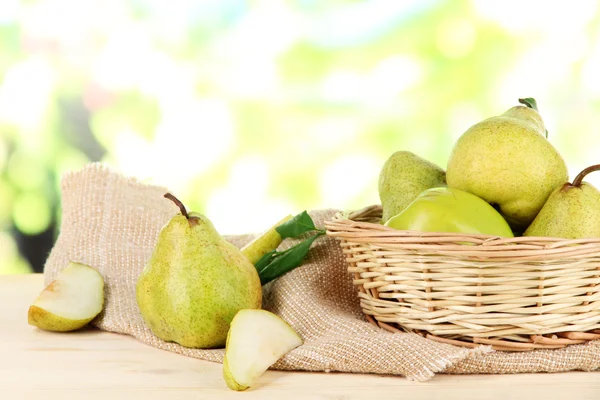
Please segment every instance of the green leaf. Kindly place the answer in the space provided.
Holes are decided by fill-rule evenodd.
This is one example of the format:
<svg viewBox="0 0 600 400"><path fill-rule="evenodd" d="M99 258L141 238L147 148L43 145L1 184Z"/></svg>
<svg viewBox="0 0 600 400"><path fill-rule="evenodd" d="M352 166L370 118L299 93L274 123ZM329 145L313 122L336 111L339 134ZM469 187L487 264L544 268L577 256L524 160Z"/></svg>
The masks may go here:
<svg viewBox="0 0 600 400"><path fill-rule="evenodd" d="M293 238L298 236L304 233L316 230L316 228L312 219L306 211L303 212L295 216L288 221L282 224L275 228L277 232L281 235L282 239L289 238Z"/></svg>
<svg viewBox="0 0 600 400"><path fill-rule="evenodd" d="M538 111L537 103L535 99L533 98L520 98L518 99L519 103L520 103L536 111Z"/></svg>
<svg viewBox="0 0 600 400"><path fill-rule="evenodd" d="M324 234L320 232L284 251L280 252L274 251L267 254L258 261L255 266L258 272L262 285L263 285L290 271L300 265L306 256L312 244L318 237Z"/></svg>
<svg viewBox="0 0 600 400"><path fill-rule="evenodd" d="M273 250L263 256L256 262L255 267L257 271L260 275L260 271L261 271L266 268L267 265L279 254L284 253L282 252L278 252L277 250Z"/></svg>

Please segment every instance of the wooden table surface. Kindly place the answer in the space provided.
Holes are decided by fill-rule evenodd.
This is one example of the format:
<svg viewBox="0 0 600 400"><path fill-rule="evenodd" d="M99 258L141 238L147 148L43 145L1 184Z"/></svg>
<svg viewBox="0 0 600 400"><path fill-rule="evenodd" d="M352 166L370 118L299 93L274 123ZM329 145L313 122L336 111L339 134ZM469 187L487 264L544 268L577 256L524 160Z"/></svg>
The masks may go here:
<svg viewBox="0 0 600 400"><path fill-rule="evenodd" d="M27 324L27 309L43 286L43 276L38 275L0 276L0 400L25 399L104 399L108 400L123 399L245 399L339 399L400 398L409 400L428 399L570 399L600 399L600 372L574 372L551 374L491 375L438 375L428 382L416 383L400 377L351 374L266 371L254 388L241 393L233 392L226 387L221 375L221 364L198 360L150 347L128 336L93 330L71 333L52 333L39 330Z"/></svg>

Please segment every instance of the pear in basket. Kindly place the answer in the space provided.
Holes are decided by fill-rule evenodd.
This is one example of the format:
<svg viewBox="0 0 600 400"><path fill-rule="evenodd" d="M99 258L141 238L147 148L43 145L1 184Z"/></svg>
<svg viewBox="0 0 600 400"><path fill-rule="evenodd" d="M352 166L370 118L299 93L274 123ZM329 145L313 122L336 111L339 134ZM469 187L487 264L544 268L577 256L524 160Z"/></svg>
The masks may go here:
<svg viewBox="0 0 600 400"><path fill-rule="evenodd" d="M450 232L476 234L483 234L502 237L513 237L513 233L504 218L488 203L473 194L461 190L445 187L427 189L423 192L399 214L391 218L385 225L400 230L409 230L425 232Z"/></svg>
<svg viewBox="0 0 600 400"><path fill-rule="evenodd" d="M497 205L500 212L516 232L523 232L534 219L554 189L568 180L568 173L566 165L562 157L547 139L545 128L534 99L518 99L523 105L513 107L501 115L486 119L470 127L457 141L450 155L446 172L448 186L475 194L489 203Z"/></svg>
<svg viewBox="0 0 600 400"><path fill-rule="evenodd" d="M418 196L423 191L430 188L435 187L445 186L445 171L436 165L408 151L397 151L388 158L380 172L378 186L383 213L382 214L382 222L385 222L400 212Z"/></svg>
<svg viewBox="0 0 600 400"><path fill-rule="evenodd" d="M572 183L565 183L554 190L535 219L525 232L523 236L540 236L575 239L600 237L600 192L592 185L583 181L584 177L591 172L600 170L600 164L586 168L578 174Z"/></svg>

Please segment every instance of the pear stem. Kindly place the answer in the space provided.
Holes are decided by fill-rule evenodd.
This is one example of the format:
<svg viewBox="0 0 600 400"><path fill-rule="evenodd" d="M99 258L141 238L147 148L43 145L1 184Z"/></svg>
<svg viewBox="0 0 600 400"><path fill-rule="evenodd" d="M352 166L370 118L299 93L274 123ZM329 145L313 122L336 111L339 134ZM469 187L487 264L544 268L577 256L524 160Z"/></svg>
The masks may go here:
<svg viewBox="0 0 600 400"><path fill-rule="evenodd" d="M165 195L164 193L164 197L174 202L179 208L182 214L183 215L188 219L190 218L188 213L185 207L182 202L173 195L170 193L166 193Z"/></svg>
<svg viewBox="0 0 600 400"><path fill-rule="evenodd" d="M520 103L534 110L539 112L536 100L533 98L520 98L518 99L519 103Z"/></svg>
<svg viewBox="0 0 600 400"><path fill-rule="evenodd" d="M572 184L572 186L574 186L579 187L582 183L583 180L586 175L590 173L595 171L600 170L600 164L596 164L586 168L579 173L574 180Z"/></svg>

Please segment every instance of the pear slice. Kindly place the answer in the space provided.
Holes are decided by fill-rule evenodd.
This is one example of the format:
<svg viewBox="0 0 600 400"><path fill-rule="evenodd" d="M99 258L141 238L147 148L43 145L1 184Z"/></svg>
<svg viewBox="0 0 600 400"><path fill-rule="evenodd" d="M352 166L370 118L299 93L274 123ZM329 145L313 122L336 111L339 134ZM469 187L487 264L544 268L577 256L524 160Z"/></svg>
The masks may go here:
<svg viewBox="0 0 600 400"><path fill-rule="evenodd" d="M104 280L100 273L91 267L80 263L70 262L60 273L56 280L50 283L39 295L29 309L28 314L28 323L41 329L50 331L63 332L80 329L86 325L102 311L104 300Z"/></svg>
<svg viewBox="0 0 600 400"><path fill-rule="evenodd" d="M236 314L231 323L226 342L226 352L223 364L223 377L228 387L233 390L242 391L252 386L265 371L285 354L304 343L299 335L292 329L290 325L278 316L268 311L261 309L243 309Z"/></svg>

